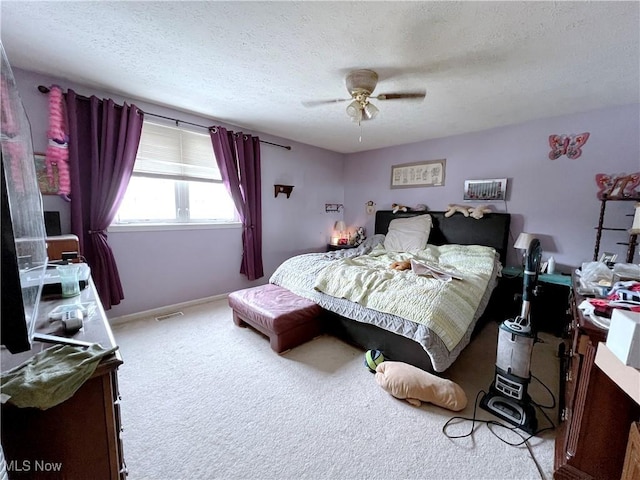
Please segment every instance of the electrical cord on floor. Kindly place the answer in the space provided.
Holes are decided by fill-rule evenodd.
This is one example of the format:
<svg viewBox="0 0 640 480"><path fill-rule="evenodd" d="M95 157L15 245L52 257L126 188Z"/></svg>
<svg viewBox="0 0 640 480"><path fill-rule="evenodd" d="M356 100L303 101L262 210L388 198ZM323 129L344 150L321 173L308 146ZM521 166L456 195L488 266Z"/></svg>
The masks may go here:
<svg viewBox="0 0 640 480"><path fill-rule="evenodd" d="M547 409L553 409L556 405L556 401L555 397L549 388L538 378L531 374L531 377L538 381L547 391L551 397L553 403L549 406L541 405L532 400L531 403L540 411L550 424L550 426L540 429L528 436L523 435L517 431L518 427L511 427L497 421L491 420L478 420L476 416L478 401L482 399L481 394L486 395L487 392L480 390L476 396L474 406L472 418L457 416L452 417L442 426L442 433L447 437L451 439L470 437L474 432L476 423L481 424L486 424L491 433L502 442L514 447L525 445L537 469L542 480L546 480L544 473L533 453L530 445L528 441L533 437L538 435L543 432L555 429L555 425L545 411ZM453 420L463 420L472 422L471 428L468 433L460 435L451 435L447 433L447 429ZM499 427L510 431L520 437L522 441L515 443L506 440L493 430L494 427Z"/></svg>

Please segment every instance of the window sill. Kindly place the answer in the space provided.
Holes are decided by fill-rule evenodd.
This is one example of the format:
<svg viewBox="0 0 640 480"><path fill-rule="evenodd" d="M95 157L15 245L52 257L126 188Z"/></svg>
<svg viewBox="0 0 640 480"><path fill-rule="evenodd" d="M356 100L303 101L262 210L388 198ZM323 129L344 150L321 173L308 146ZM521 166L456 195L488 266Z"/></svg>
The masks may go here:
<svg viewBox="0 0 640 480"><path fill-rule="evenodd" d="M158 231L187 230L204 230L215 229L242 228L242 222L229 222L227 223L164 223L142 224L123 224L111 225L107 230L108 233L121 232Z"/></svg>

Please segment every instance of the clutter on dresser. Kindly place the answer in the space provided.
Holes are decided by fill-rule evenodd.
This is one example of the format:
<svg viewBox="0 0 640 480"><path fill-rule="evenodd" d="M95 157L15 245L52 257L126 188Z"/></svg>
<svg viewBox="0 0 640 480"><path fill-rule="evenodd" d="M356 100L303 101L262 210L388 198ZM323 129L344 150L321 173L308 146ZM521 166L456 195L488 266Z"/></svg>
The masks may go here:
<svg viewBox="0 0 640 480"><path fill-rule="evenodd" d="M640 369L640 312L635 312L617 309L612 314L610 327L606 342L607 346L616 357L625 365L635 368Z"/></svg>
<svg viewBox="0 0 640 480"><path fill-rule="evenodd" d="M612 316L617 309L634 312L640 312L640 265L627 263L618 263L610 267L605 262L585 262L580 269L575 272L579 280L577 287L577 294L587 297L577 306L589 320L600 327L609 330Z"/></svg>

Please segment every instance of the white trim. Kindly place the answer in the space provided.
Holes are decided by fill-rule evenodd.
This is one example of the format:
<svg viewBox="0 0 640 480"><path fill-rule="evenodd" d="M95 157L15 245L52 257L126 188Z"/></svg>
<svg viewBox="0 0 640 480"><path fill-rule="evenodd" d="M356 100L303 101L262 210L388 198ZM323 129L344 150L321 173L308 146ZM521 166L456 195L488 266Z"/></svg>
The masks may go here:
<svg viewBox="0 0 640 480"><path fill-rule="evenodd" d="M107 319L112 326L128 323L139 320L164 315L183 308L186 308L214 301L225 299L228 297L228 293L226 293L193 300L165 306L131 314L121 316Z"/></svg>
<svg viewBox="0 0 640 480"><path fill-rule="evenodd" d="M118 232L156 231L185 230L219 229L234 228L242 228L242 222L210 223L186 223L158 223L142 224L138 223L126 224L113 224L108 227L107 233Z"/></svg>

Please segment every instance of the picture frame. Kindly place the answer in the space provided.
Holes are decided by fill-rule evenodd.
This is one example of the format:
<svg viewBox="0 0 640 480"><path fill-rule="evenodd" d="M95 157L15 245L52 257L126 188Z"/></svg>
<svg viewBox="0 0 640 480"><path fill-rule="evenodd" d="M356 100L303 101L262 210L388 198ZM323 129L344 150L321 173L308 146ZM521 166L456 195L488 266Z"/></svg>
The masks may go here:
<svg viewBox="0 0 640 480"><path fill-rule="evenodd" d="M466 180L464 184L463 200L468 201L505 200L507 191L508 178L503 178L499 179Z"/></svg>
<svg viewBox="0 0 640 480"><path fill-rule="evenodd" d="M444 186L445 180L446 159L434 160L394 165L391 168L391 174L390 189L408 188L425 187Z"/></svg>
<svg viewBox="0 0 640 480"><path fill-rule="evenodd" d="M57 167L54 166L53 171L53 179L50 179L47 173L46 162L45 160L46 154L37 152L34 155L35 169L39 188L42 195L57 195L59 190L59 184Z"/></svg>
<svg viewBox="0 0 640 480"><path fill-rule="evenodd" d="M618 255L610 252L603 252L600 257L599 262L601 262L607 264L614 263L616 260Z"/></svg>

